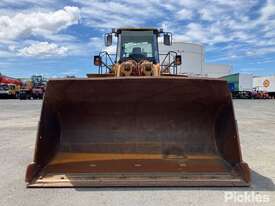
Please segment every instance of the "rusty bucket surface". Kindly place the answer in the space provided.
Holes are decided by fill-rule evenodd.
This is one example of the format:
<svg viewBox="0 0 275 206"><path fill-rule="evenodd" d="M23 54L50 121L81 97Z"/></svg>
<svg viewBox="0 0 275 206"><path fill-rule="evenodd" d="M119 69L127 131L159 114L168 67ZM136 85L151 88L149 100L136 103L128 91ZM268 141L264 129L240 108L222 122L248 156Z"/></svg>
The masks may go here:
<svg viewBox="0 0 275 206"><path fill-rule="evenodd" d="M250 182L250 172L247 164L242 161L239 139L231 98L226 82L222 80L201 78L171 77L109 77L78 79L58 79L49 81L43 104L39 125L34 160L27 168L26 181L28 187L79 187L102 186L248 186Z"/></svg>

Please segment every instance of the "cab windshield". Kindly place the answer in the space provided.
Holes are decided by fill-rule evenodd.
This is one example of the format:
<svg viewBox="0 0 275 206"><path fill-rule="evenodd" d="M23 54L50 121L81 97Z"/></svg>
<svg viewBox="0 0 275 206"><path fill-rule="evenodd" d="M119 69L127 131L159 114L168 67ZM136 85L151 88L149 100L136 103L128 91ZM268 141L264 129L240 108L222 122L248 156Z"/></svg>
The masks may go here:
<svg viewBox="0 0 275 206"><path fill-rule="evenodd" d="M0 91L5 91L9 90L9 89L8 85L0 85Z"/></svg>
<svg viewBox="0 0 275 206"><path fill-rule="evenodd" d="M16 86L15 88L15 85L11 85L8 87L12 90L15 90Z"/></svg>
<svg viewBox="0 0 275 206"><path fill-rule="evenodd" d="M118 48L120 48L120 60L123 59L131 58L135 60L148 59L146 60L154 61L158 61L157 44L157 38L153 31L122 31L120 35L119 43Z"/></svg>

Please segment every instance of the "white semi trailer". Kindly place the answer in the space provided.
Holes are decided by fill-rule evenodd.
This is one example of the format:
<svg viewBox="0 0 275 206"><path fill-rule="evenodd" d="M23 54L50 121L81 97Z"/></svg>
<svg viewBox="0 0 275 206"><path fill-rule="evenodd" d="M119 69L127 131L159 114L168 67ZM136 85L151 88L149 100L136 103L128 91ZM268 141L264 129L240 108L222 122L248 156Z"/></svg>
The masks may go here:
<svg viewBox="0 0 275 206"><path fill-rule="evenodd" d="M268 76L254 77L253 80L253 88L259 91L267 92L270 96L275 97L275 75L271 75L273 76Z"/></svg>
<svg viewBox="0 0 275 206"><path fill-rule="evenodd" d="M232 74L222 77L224 79L228 82L228 86L234 98L252 98L253 84L253 76L252 74L238 73L234 73L236 74Z"/></svg>

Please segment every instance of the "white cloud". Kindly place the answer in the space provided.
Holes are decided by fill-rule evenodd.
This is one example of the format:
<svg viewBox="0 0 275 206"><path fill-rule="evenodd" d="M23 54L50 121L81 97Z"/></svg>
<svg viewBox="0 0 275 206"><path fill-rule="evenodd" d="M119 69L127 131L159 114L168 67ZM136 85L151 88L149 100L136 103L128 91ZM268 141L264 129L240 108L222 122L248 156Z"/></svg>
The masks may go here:
<svg viewBox="0 0 275 206"><path fill-rule="evenodd" d="M18 13L14 16L0 16L0 40L6 40L15 39L23 37L29 37L32 35L38 35L45 36L49 35L54 34L74 24L78 23L80 16L80 12L78 7L72 7L68 6L63 9L52 12L44 12L22 13Z"/></svg>
<svg viewBox="0 0 275 206"><path fill-rule="evenodd" d="M150 21L165 17L163 10L166 7L160 6L160 0L139 0L138 2L121 0L122 1L106 1L96 0L92 1L80 0L74 0L82 5L81 12L85 24L90 26L94 28L105 28L128 27L133 27L144 26L146 23L146 21Z"/></svg>
<svg viewBox="0 0 275 206"><path fill-rule="evenodd" d="M92 47L97 51L99 52L104 46L104 42L103 37L101 38L97 37L93 37L89 40L88 44Z"/></svg>
<svg viewBox="0 0 275 206"><path fill-rule="evenodd" d="M273 0L267 0L267 2L265 6L261 9L261 20L266 20L273 16L274 18L275 16L275 1Z"/></svg>
<svg viewBox="0 0 275 206"><path fill-rule="evenodd" d="M204 8L199 11L199 12L201 16L201 19L204 20L209 21L214 20L214 16L213 15L211 11L210 13L210 10Z"/></svg>
<svg viewBox="0 0 275 206"><path fill-rule="evenodd" d="M34 43L28 47L23 48L18 50L18 54L21 56L36 56L40 57L57 56L62 56L67 55L68 50L69 49L65 47L61 47L53 43L43 42L36 42L38 43Z"/></svg>
<svg viewBox="0 0 275 206"><path fill-rule="evenodd" d="M275 47L256 47L255 49L247 51L246 54L248 56L253 56L264 55L270 53L274 53L275 51Z"/></svg>
<svg viewBox="0 0 275 206"><path fill-rule="evenodd" d="M110 54L115 54L116 52L116 46L117 42L116 39L112 39L114 40L112 45L108 47L105 47L104 43L104 39L102 38L96 37L92 37L89 42L88 45L89 46L93 48L94 48L95 53L96 52L105 51L109 53Z"/></svg>
<svg viewBox="0 0 275 206"><path fill-rule="evenodd" d="M163 25L174 33L175 40L180 41L184 41L196 43L201 43L207 46L218 45L213 48L211 52L216 53L222 51L226 58L250 56L258 56L275 53L275 32L275 0L267 0L266 2L258 0L232 0L228 1L222 0L207 0L208 4L202 1L180 0L176 0L172 3L176 5L182 5L190 11L194 15L188 24L183 25L178 21L162 21ZM226 45L236 45L236 47L229 46L230 48L226 46L221 47L219 43L226 43ZM177 6L179 11L181 7ZM255 8L260 7L259 10Z"/></svg>
<svg viewBox="0 0 275 206"><path fill-rule="evenodd" d="M187 9L182 9L176 13L176 15L177 19L181 20L186 19L192 19L193 15L192 11Z"/></svg>
<svg viewBox="0 0 275 206"><path fill-rule="evenodd" d="M121 0L112 0L108 1L98 0L89 1L85 0L70 0L65 2L52 0L23 0L19 1L7 0L0 0L0 7L3 6L0 10L0 42L5 46L0 49L4 55L18 52L18 48L28 48L33 44L37 44L37 42L26 41L37 39L66 48L70 51L70 55L80 56L104 49L102 33L110 31L110 28L117 27L164 27L165 30L173 32L174 40L178 40L197 43L201 43L207 46L213 46L213 52L222 52L231 56L235 54L240 55L245 55L269 53L274 53L272 47L274 47L275 37L275 0L209 0L205 1L197 0L141 0L137 1ZM79 22L83 26L89 26L91 30L87 29L87 35L82 30L80 35L74 35L75 30L71 34L61 31L64 29ZM14 13L9 12L7 5L16 6ZM63 6L69 2L77 3L78 7ZM220 42L229 45L236 45L236 47L219 46ZM114 51L114 46L106 49L112 52ZM29 7L28 4L35 4L35 9ZM23 10L18 9L22 5L28 8ZM94 36L89 42L88 35ZM53 8L64 8L65 9L53 10ZM181 23L186 19L188 23ZM262 52L256 52L258 48ZM3 14L3 9L7 9Z"/></svg>
<svg viewBox="0 0 275 206"><path fill-rule="evenodd" d="M177 5L183 6L189 9L195 9L201 6L202 4L205 5L205 1L195 0L173 0L174 5L175 4L179 4Z"/></svg>
<svg viewBox="0 0 275 206"><path fill-rule="evenodd" d="M206 45L212 45L217 43L228 42L232 40L233 40L233 36L228 36L224 35L222 30L217 27L212 25L208 26L203 26L202 24L196 23L189 23L185 28L185 29L182 35L181 33L175 35L175 40L178 41L184 41L196 43L202 43Z"/></svg>
<svg viewBox="0 0 275 206"><path fill-rule="evenodd" d="M20 0L16 1L12 0L1 0L0 5L1 6L20 6L28 4L31 4L44 5L52 4L56 1L54 0L38 0L40 1L34 0Z"/></svg>

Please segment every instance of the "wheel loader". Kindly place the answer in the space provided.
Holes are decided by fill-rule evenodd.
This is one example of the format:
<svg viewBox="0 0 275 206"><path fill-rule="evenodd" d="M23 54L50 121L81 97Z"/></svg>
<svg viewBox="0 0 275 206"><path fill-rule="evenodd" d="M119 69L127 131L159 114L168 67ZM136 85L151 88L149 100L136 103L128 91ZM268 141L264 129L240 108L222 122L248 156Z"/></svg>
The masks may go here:
<svg viewBox="0 0 275 206"><path fill-rule="evenodd" d="M159 38L163 37L163 43L167 46L172 45L172 34L161 29L141 28L119 28L105 35L105 45L110 47L115 36L117 45L115 58L112 62L108 61L110 54L103 52L94 57L94 63L99 69L98 74L88 74L88 78L77 78L55 79L49 80L43 103L38 129L33 163L28 165L26 172L27 187L103 187L126 186L250 186L250 171L248 166L242 159L238 130L231 97L226 81L219 79L192 77L177 74L177 68L184 60L176 52L172 51L160 60L160 55L158 47Z"/></svg>

